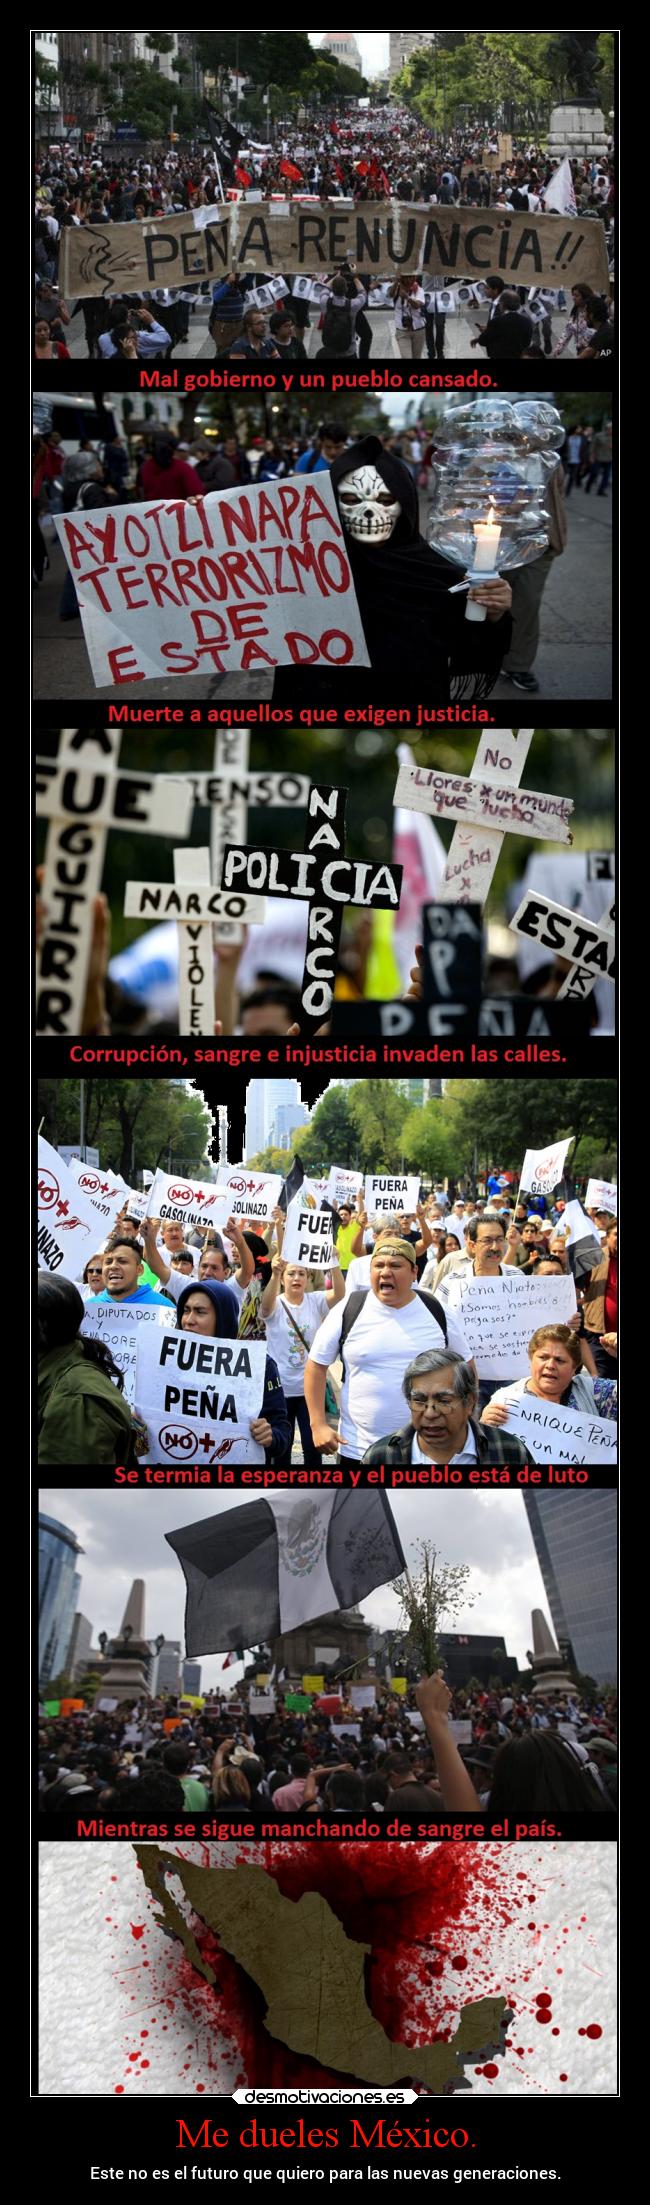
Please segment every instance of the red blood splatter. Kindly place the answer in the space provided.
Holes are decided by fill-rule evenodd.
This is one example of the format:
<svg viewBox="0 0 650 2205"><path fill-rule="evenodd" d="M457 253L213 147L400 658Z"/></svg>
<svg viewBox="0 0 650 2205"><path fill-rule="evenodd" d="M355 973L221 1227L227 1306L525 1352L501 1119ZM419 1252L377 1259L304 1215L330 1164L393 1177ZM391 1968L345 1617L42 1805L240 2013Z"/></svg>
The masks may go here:
<svg viewBox="0 0 650 2205"><path fill-rule="evenodd" d="M116 2085L115 2088L114 2094L124 2094L124 2085Z"/></svg>
<svg viewBox="0 0 650 2205"><path fill-rule="evenodd" d="M143 2059L141 2063L142 2068L145 2069L149 2067L150 2063L147 2059Z"/></svg>
<svg viewBox="0 0 650 2205"><path fill-rule="evenodd" d="M488 2063L483 2068L482 2072L486 2078L492 2079L498 2076L499 2070L496 2063Z"/></svg>
<svg viewBox="0 0 650 2205"><path fill-rule="evenodd" d="M536 1993L536 2003L540 2006L552 2006L552 1999L551 1994L544 1992Z"/></svg>
<svg viewBox="0 0 650 2205"><path fill-rule="evenodd" d="M460 1972L467 1968L468 1964L468 1960L466 1955L457 1955L452 1958L451 1965L453 1969Z"/></svg>
<svg viewBox="0 0 650 2205"><path fill-rule="evenodd" d="M559 2036L561 2030L557 2027L552 2028L552 2036Z"/></svg>
<svg viewBox="0 0 650 2205"><path fill-rule="evenodd" d="M594 2040L599 2039L602 2035L602 2029L600 2025L593 2024L588 2026L585 2032L586 2035L589 2039Z"/></svg>
<svg viewBox="0 0 650 2205"><path fill-rule="evenodd" d="M540 2008L535 2015L536 2022L540 2025L550 2024L551 2019L551 2011L546 2008Z"/></svg>
<svg viewBox="0 0 650 2205"><path fill-rule="evenodd" d="M135 1941L139 1941L143 1936L145 1932L145 1925L136 1925L130 1924L131 1934Z"/></svg>
<svg viewBox="0 0 650 2205"><path fill-rule="evenodd" d="M562 2073L559 2077L560 2082L564 2082L568 2081L568 2074Z"/></svg>

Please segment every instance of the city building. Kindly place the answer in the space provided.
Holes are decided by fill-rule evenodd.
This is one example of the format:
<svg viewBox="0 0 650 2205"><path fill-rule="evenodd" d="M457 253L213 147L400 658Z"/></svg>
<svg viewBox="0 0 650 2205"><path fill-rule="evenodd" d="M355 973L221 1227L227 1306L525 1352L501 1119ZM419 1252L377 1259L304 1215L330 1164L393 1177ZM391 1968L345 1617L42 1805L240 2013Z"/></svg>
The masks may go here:
<svg viewBox="0 0 650 2205"><path fill-rule="evenodd" d="M201 1690L201 1664L186 1660L183 1664L182 1671L182 1689L184 1693L194 1696L200 1696Z"/></svg>
<svg viewBox="0 0 650 2205"><path fill-rule="evenodd" d="M60 135L62 127L59 76L59 36L57 31L40 31L35 32L35 81L34 85L35 115L35 134L38 141ZM38 74L42 64L43 75ZM49 72L55 72L54 78Z"/></svg>
<svg viewBox="0 0 650 2205"><path fill-rule="evenodd" d="M321 50L327 50L337 62L357 71L362 76L363 70L361 53L354 32L329 32L323 34L321 41Z"/></svg>
<svg viewBox="0 0 650 2205"><path fill-rule="evenodd" d="M51 1679L64 1672L81 1581L75 1567L76 1557L83 1552L74 1532L57 1520L39 1513L39 1690L43 1690Z"/></svg>
<svg viewBox="0 0 650 2205"><path fill-rule="evenodd" d="M598 1684L614 1683L617 1673L617 1495L613 1492L594 1490L578 1493L568 1488L565 1492L524 1494L524 1502L562 1660L582 1674L591 1676Z"/></svg>
<svg viewBox="0 0 650 2205"><path fill-rule="evenodd" d="M415 52L436 45L436 33L421 31L389 32L389 79L391 80L399 73Z"/></svg>
<svg viewBox="0 0 650 2205"><path fill-rule="evenodd" d="M164 1640L162 1646L156 1655L151 1669L151 1690L154 1697L167 1693L178 1694L181 1690L181 1647L180 1642Z"/></svg>
<svg viewBox="0 0 650 2205"><path fill-rule="evenodd" d="M168 52L160 53L147 41L156 38L158 33L144 30L133 32L133 59L146 62L162 77L178 86L179 78L173 66L179 55L179 35L176 31L163 34L173 39L173 45Z"/></svg>
<svg viewBox="0 0 650 2205"><path fill-rule="evenodd" d="M308 1122L308 1111L302 1103L284 1103L278 1105L273 1122L270 1137L271 1145L289 1150L291 1144L291 1136L294 1131Z"/></svg>
<svg viewBox="0 0 650 2205"><path fill-rule="evenodd" d="M295 1125L307 1122L308 1113L299 1101L297 1082L293 1079L278 1079L260 1080L254 1079L249 1082L246 1106L246 1160L250 1159L276 1140L274 1129L280 1111L292 1107L299 1110L300 1114L295 1120ZM289 1145L288 1141L276 1145Z"/></svg>
<svg viewBox="0 0 650 2205"><path fill-rule="evenodd" d="M77 1611L74 1616L71 1635L65 1665L66 1673L72 1681L77 1680L87 1673L91 1667L90 1656L92 1637L92 1625L84 1615Z"/></svg>

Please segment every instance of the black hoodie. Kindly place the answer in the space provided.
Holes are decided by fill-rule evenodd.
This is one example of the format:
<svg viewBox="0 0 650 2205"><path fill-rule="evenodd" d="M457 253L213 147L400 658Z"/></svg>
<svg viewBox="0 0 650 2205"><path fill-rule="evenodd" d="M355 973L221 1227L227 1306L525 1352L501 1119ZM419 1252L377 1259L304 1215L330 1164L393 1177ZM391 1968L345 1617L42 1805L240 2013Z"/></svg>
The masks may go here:
<svg viewBox="0 0 650 2205"><path fill-rule="evenodd" d="M449 596L450 587L460 579L459 568L427 545L420 532L418 494L410 469L373 436L366 436L347 448L330 470L335 494L344 478L362 465L373 465L403 510L388 541L375 547L346 533L345 541L371 664L371 669L312 670L280 669L275 673L274 699L288 702L296 701L299 684L307 702L343 703L374 694L373 674L392 677L396 687L389 702L407 702L413 687L442 704L449 700L452 678L455 695L487 696L496 679L511 639L512 621L507 613L498 622L468 623L465 618L467 595Z"/></svg>

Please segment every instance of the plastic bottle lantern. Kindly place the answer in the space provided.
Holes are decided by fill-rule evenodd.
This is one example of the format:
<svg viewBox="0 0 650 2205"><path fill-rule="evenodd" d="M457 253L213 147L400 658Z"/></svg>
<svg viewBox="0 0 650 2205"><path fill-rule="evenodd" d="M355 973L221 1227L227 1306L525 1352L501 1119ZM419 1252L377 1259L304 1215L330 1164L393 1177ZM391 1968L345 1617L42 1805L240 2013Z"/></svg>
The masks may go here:
<svg viewBox="0 0 650 2205"><path fill-rule="evenodd" d="M435 444L445 452L436 462L434 496L429 527L429 543L459 566L474 584L534 560L547 548L549 515L545 498L565 434L559 413L553 405L538 400L494 398L454 406L436 428ZM485 608L468 601L467 618L485 619Z"/></svg>

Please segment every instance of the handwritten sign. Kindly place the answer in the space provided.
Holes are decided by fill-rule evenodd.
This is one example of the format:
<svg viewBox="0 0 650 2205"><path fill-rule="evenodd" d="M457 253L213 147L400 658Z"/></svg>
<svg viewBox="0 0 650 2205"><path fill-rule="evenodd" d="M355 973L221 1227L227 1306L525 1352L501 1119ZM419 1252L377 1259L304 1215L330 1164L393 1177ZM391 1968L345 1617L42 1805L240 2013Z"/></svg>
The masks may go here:
<svg viewBox="0 0 650 2205"><path fill-rule="evenodd" d="M315 1210L303 1204L299 1195L289 1203L282 1252L285 1262L322 1270L328 1268L332 1261L333 1253L333 1217L331 1211Z"/></svg>
<svg viewBox="0 0 650 2205"><path fill-rule="evenodd" d="M617 1466L617 1422L585 1411L548 1404L531 1394L524 1393L518 1402L509 1403L507 1429L522 1439L528 1456L534 1461L554 1464Z"/></svg>
<svg viewBox="0 0 650 2205"><path fill-rule="evenodd" d="M167 1175L158 1169L149 1191L145 1215L160 1219L162 1223L179 1222L187 1230L199 1227L221 1226L229 1214L226 1200L220 1186L199 1181L193 1182L182 1176Z"/></svg>
<svg viewBox="0 0 650 2205"><path fill-rule="evenodd" d="M227 1457L235 1464L264 1463L264 1448L252 1439L249 1425L261 1414L266 1364L266 1342L211 1338L175 1331L158 1332L153 1329L139 1332L136 1351L136 1397L139 1412L147 1426L149 1463L217 1464Z"/></svg>
<svg viewBox="0 0 650 2205"><path fill-rule="evenodd" d="M540 839L567 842L571 841L569 822L573 811L573 801L563 796L547 795L514 785L506 780L475 779L402 764L399 770L393 802L438 818L462 819L474 824Z"/></svg>
<svg viewBox="0 0 650 2205"><path fill-rule="evenodd" d="M479 827L458 819L447 856L438 898L442 902L477 903L484 907L503 845L504 831L483 825ZM534 732L532 728L522 728L516 733L512 730L489 730L481 734L469 776L472 781L498 778L500 785L519 786Z"/></svg>
<svg viewBox="0 0 650 2205"><path fill-rule="evenodd" d="M365 1176L364 1187L365 1208L369 1218L411 1215L415 1212L419 1198L420 1184L419 1177L375 1174Z"/></svg>
<svg viewBox="0 0 650 2205"><path fill-rule="evenodd" d="M477 1277L472 1273L451 1275L448 1302L449 1309L458 1313L467 1342L481 1378L508 1381L530 1374L528 1349L531 1337L538 1327L548 1324L567 1324L577 1307L574 1278L570 1275L526 1276L512 1268L497 1277Z"/></svg>
<svg viewBox="0 0 650 2205"><path fill-rule="evenodd" d="M95 1251L101 1231L97 1215L88 1197L82 1193L71 1171L57 1151L39 1135L37 1169L37 1247L39 1267L76 1281L81 1278L88 1256Z"/></svg>
<svg viewBox="0 0 650 2205"><path fill-rule="evenodd" d="M124 1397L131 1407L135 1406L136 1356L136 1342L141 1329L150 1325L170 1329L175 1325L175 1309L170 1305L168 1309L153 1304L98 1302L87 1304L80 1331L83 1336L103 1341L124 1377Z"/></svg>
<svg viewBox="0 0 650 2205"><path fill-rule="evenodd" d="M298 476L289 482L211 493L193 503L178 500L58 516L56 523L69 569L73 575L93 677L96 685L199 673L210 674L289 665L367 666L369 662L344 536L329 475L323 471L316 480Z"/></svg>
<svg viewBox="0 0 650 2205"><path fill-rule="evenodd" d="M587 1186L585 1200L585 1206L587 1210L593 1209L606 1212L614 1218L617 1218L617 1184L590 1177Z"/></svg>
<svg viewBox="0 0 650 2205"><path fill-rule="evenodd" d="M329 272L335 261L351 259L362 278L418 273L441 274L447 279L493 275L524 285L585 282L601 293L609 290L609 277L604 233L600 222L491 209L404 206L393 200L349 208L338 201L312 208L284 201L271 209L238 204L163 218L149 217L140 223L88 224L63 230L62 282L67 297L104 297L225 279L232 266L266 275Z"/></svg>
<svg viewBox="0 0 650 2205"><path fill-rule="evenodd" d="M277 1206L283 1183L281 1174L264 1174L252 1171L244 1164L236 1166L220 1166L218 1176L219 1191L224 1194L227 1205L227 1215L237 1218L246 1218L255 1223L266 1223L272 1218L274 1210Z"/></svg>
<svg viewBox="0 0 650 2205"><path fill-rule="evenodd" d="M526 936L568 962L573 968L563 983L561 995L575 993L579 998L589 991L599 977L615 978L616 971L613 909L609 906L600 923L593 922L578 912L559 905L539 892L529 890L509 922L513 930Z"/></svg>

